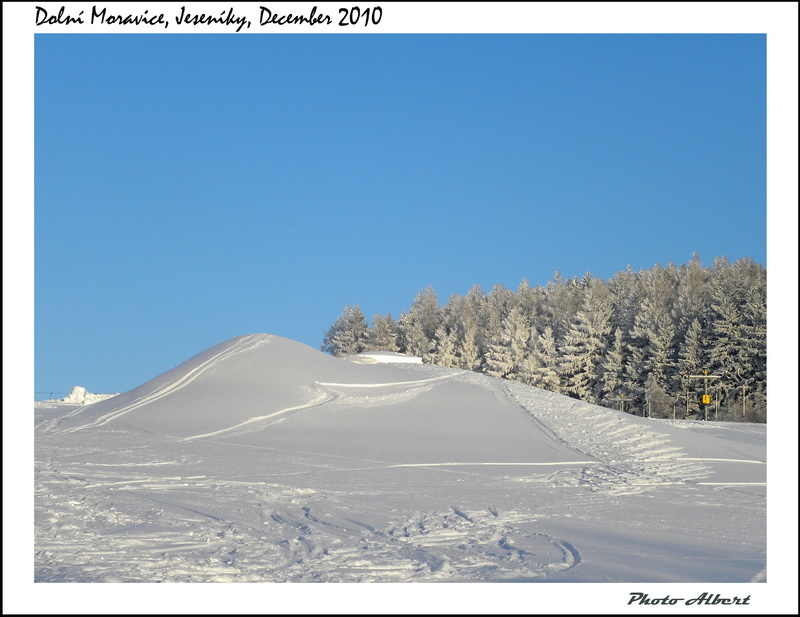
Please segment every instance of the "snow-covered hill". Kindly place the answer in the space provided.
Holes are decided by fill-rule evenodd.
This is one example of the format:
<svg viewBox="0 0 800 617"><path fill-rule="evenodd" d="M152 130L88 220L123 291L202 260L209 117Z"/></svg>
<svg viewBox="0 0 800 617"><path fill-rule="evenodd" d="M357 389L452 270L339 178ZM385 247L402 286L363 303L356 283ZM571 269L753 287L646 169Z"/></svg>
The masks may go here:
<svg viewBox="0 0 800 617"><path fill-rule="evenodd" d="M766 426L760 425L646 420L537 389L468 372L372 355L366 362L338 359L281 337L259 334L227 340L133 390L89 405L44 405L36 408L36 496L35 577L37 581L126 582L224 582L304 581L340 582L467 581L606 582L762 582L766 576Z"/></svg>

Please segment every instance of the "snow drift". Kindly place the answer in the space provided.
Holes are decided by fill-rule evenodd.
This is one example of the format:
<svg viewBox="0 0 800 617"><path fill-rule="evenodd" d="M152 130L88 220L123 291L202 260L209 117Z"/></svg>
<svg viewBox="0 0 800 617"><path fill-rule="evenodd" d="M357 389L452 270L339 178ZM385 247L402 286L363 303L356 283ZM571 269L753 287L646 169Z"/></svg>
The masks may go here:
<svg viewBox="0 0 800 617"><path fill-rule="evenodd" d="M765 577L765 426L649 420L584 403L538 389L459 370L425 365L389 353L344 361L280 337L257 333L228 340L130 391L90 405L64 405L61 413L38 414L36 444L36 581L502 581L763 581Z"/></svg>
<svg viewBox="0 0 800 617"><path fill-rule="evenodd" d="M364 352L345 358L352 362L367 364L384 363L401 363L422 364L422 358L396 352L382 351L374 351L370 352Z"/></svg>

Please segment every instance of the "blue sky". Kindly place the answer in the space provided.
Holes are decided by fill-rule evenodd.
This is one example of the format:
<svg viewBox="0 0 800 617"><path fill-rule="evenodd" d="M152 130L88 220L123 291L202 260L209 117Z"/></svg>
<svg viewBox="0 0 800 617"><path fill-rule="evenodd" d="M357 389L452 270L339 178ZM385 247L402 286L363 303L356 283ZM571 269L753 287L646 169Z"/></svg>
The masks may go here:
<svg viewBox="0 0 800 617"><path fill-rule="evenodd" d="M95 392L127 391L216 343L241 334L267 332L319 347L324 332L347 304L360 304L366 315L407 310L418 290L432 284L441 302L478 284L488 291L497 282L515 290L524 276L532 284L546 284L555 273L609 277L629 264L635 269L688 261L696 250L707 265L718 255L766 262L766 37L762 35L529 35L493 34L147 35L35 35L35 390L65 392L78 383Z"/></svg>

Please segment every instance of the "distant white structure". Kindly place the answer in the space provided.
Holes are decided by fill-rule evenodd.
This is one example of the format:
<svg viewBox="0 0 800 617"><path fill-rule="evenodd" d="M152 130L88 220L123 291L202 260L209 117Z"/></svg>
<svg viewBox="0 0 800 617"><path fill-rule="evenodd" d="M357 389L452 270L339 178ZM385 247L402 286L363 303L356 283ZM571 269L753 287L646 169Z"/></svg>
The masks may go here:
<svg viewBox="0 0 800 617"><path fill-rule="evenodd" d="M345 358L349 361L360 364L391 363L398 363L421 364L422 360L420 357L412 356L396 352L384 351L370 351L361 353Z"/></svg>
<svg viewBox="0 0 800 617"><path fill-rule="evenodd" d="M75 386L67 397L55 401L55 402L76 405L89 405L112 397L117 395L115 394L101 394L91 393L81 386Z"/></svg>

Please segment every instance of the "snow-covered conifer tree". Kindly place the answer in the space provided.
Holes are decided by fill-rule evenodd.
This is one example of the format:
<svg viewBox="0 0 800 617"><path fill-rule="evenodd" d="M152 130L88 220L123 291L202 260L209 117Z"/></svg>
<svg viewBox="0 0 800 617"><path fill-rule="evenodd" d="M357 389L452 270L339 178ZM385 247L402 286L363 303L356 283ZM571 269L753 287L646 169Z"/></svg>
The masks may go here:
<svg viewBox="0 0 800 617"><path fill-rule="evenodd" d="M547 325L541 334L532 336L525 373L527 383L549 391L558 393L562 393L561 379L559 371L559 354L552 326Z"/></svg>
<svg viewBox="0 0 800 617"><path fill-rule="evenodd" d="M626 384L625 375L625 368L627 353L627 346L621 328L615 328L613 341L601 363L600 376L600 389L603 399L613 398L612 399L629 394ZM606 406L616 407L616 404L606 404Z"/></svg>
<svg viewBox="0 0 800 617"><path fill-rule="evenodd" d="M354 306L347 305L341 315L325 334L321 348L324 351L338 357L353 355L364 351L368 342L368 330L364 314L358 305Z"/></svg>
<svg viewBox="0 0 800 617"><path fill-rule="evenodd" d="M433 341L426 336L421 323L410 313L404 311L399 319L398 326L400 349L403 353L414 356L425 357L433 350Z"/></svg>
<svg viewBox="0 0 800 617"><path fill-rule="evenodd" d="M432 357L432 362L437 365L449 367L458 367L458 358L456 354L456 336L454 331L441 324L437 330L435 341L435 346Z"/></svg>
<svg viewBox="0 0 800 617"><path fill-rule="evenodd" d="M429 360L435 345L435 335L440 323L438 301L432 286L428 286L425 291L418 292L417 296L409 311L402 314L398 325L400 344L401 349L406 353Z"/></svg>
<svg viewBox="0 0 800 617"><path fill-rule="evenodd" d="M384 315L376 314L373 318L372 323L372 327L369 331L368 351L398 351L397 338L397 325L391 314Z"/></svg>
<svg viewBox="0 0 800 617"><path fill-rule="evenodd" d="M626 366L629 385L637 396L644 397L646 381L650 373L654 374L662 388L669 392L680 386L674 383L676 375L675 360L677 351L675 346L676 332L672 316L672 311L677 288L676 271L672 266L666 269L659 266L642 274L641 280L643 296L629 336L630 355Z"/></svg>
<svg viewBox="0 0 800 617"><path fill-rule="evenodd" d="M766 330L767 326L766 295L766 273L762 268L756 278L745 292L742 313L744 320L744 336L748 351L746 360L750 385L757 391L766 396L767 369Z"/></svg>
<svg viewBox="0 0 800 617"><path fill-rule="evenodd" d="M673 409L677 418L677 398L670 395L666 391L660 384L655 374L651 373L648 377L645 383L645 399L643 408L643 412L649 417L658 418L669 418L673 416Z"/></svg>
<svg viewBox="0 0 800 617"><path fill-rule="evenodd" d="M697 375L708 366L708 356L705 348L706 342L706 334L699 318L695 318L690 324L679 347L678 354L678 369L681 377L682 417L699 412L699 404L696 396L691 395L692 384L688 380L688 375Z"/></svg>
<svg viewBox="0 0 800 617"><path fill-rule="evenodd" d="M636 316L639 311L643 295L640 281L642 274L634 272L629 264L625 270L618 272L612 277L608 284L613 312L613 326L620 329L626 337L633 330Z"/></svg>
<svg viewBox="0 0 800 617"><path fill-rule="evenodd" d="M765 401L766 387L766 277L764 269L748 258L744 258L731 265L721 260L716 260L712 286L712 343L709 349L710 363L713 371L723 373L726 377L721 385L727 386L726 393L730 395L728 406L746 395L746 389L751 392L751 401ZM752 396L758 392L762 398ZM759 411L765 413L765 407Z"/></svg>
<svg viewBox="0 0 800 617"><path fill-rule="evenodd" d="M505 318L516 303L516 298L514 293L497 283L487 295L484 307L483 330L483 338L487 343L486 353L488 350L488 345L490 341L495 340L499 337Z"/></svg>
<svg viewBox="0 0 800 617"><path fill-rule="evenodd" d="M521 380L523 370L523 362L528 349L530 337L530 327L522 313L519 307L513 307L502 323L500 331L496 337L490 341L486 355L486 371L488 375L515 380Z"/></svg>
<svg viewBox="0 0 800 617"><path fill-rule="evenodd" d="M740 373L746 369L741 365L742 356L746 349L745 338L743 334L743 318L740 308L740 290L730 274L730 266L718 268L715 273L712 288L712 305L713 313L711 325L713 336L713 340L709 350L712 370Z"/></svg>
<svg viewBox="0 0 800 617"><path fill-rule="evenodd" d="M670 264L636 272L629 266L606 282L589 274L571 279L557 274L546 286L533 288L523 279L516 294L497 283L487 295L476 284L463 296L453 295L441 311L431 287L419 292L409 312L404 312L396 329L396 343L401 351L422 357L426 361L511 378L593 402L624 395L641 401L687 397L685 374L706 370L728 376L718 383L723 407L753 400L754 417L765 418L766 384L766 269L745 257L732 265L724 258L716 258L712 268L703 268L696 252L688 264L678 267ZM339 322L327 334L322 348L339 355L359 348L346 339L360 329ZM368 345L391 349L387 325L374 320ZM521 342L522 331L530 335L524 346ZM520 319L527 327L513 326ZM690 410L696 399L690 398Z"/></svg>
<svg viewBox="0 0 800 617"><path fill-rule="evenodd" d="M693 319L703 317L709 305L709 271L703 268L698 254L694 253L689 263L678 268L678 282L677 295L675 299L675 322L681 324L681 330L687 330Z"/></svg>
<svg viewBox="0 0 800 617"><path fill-rule="evenodd" d="M470 313L465 313L463 321L461 325L461 332L457 344L456 351L458 367L472 371L479 371L483 363L483 356L481 351L480 334L474 316Z"/></svg>
<svg viewBox="0 0 800 617"><path fill-rule="evenodd" d="M610 343L612 310L605 287L600 283L589 283L582 306L564 337L560 367L564 392L582 400L595 403L601 395L600 381L603 360Z"/></svg>

